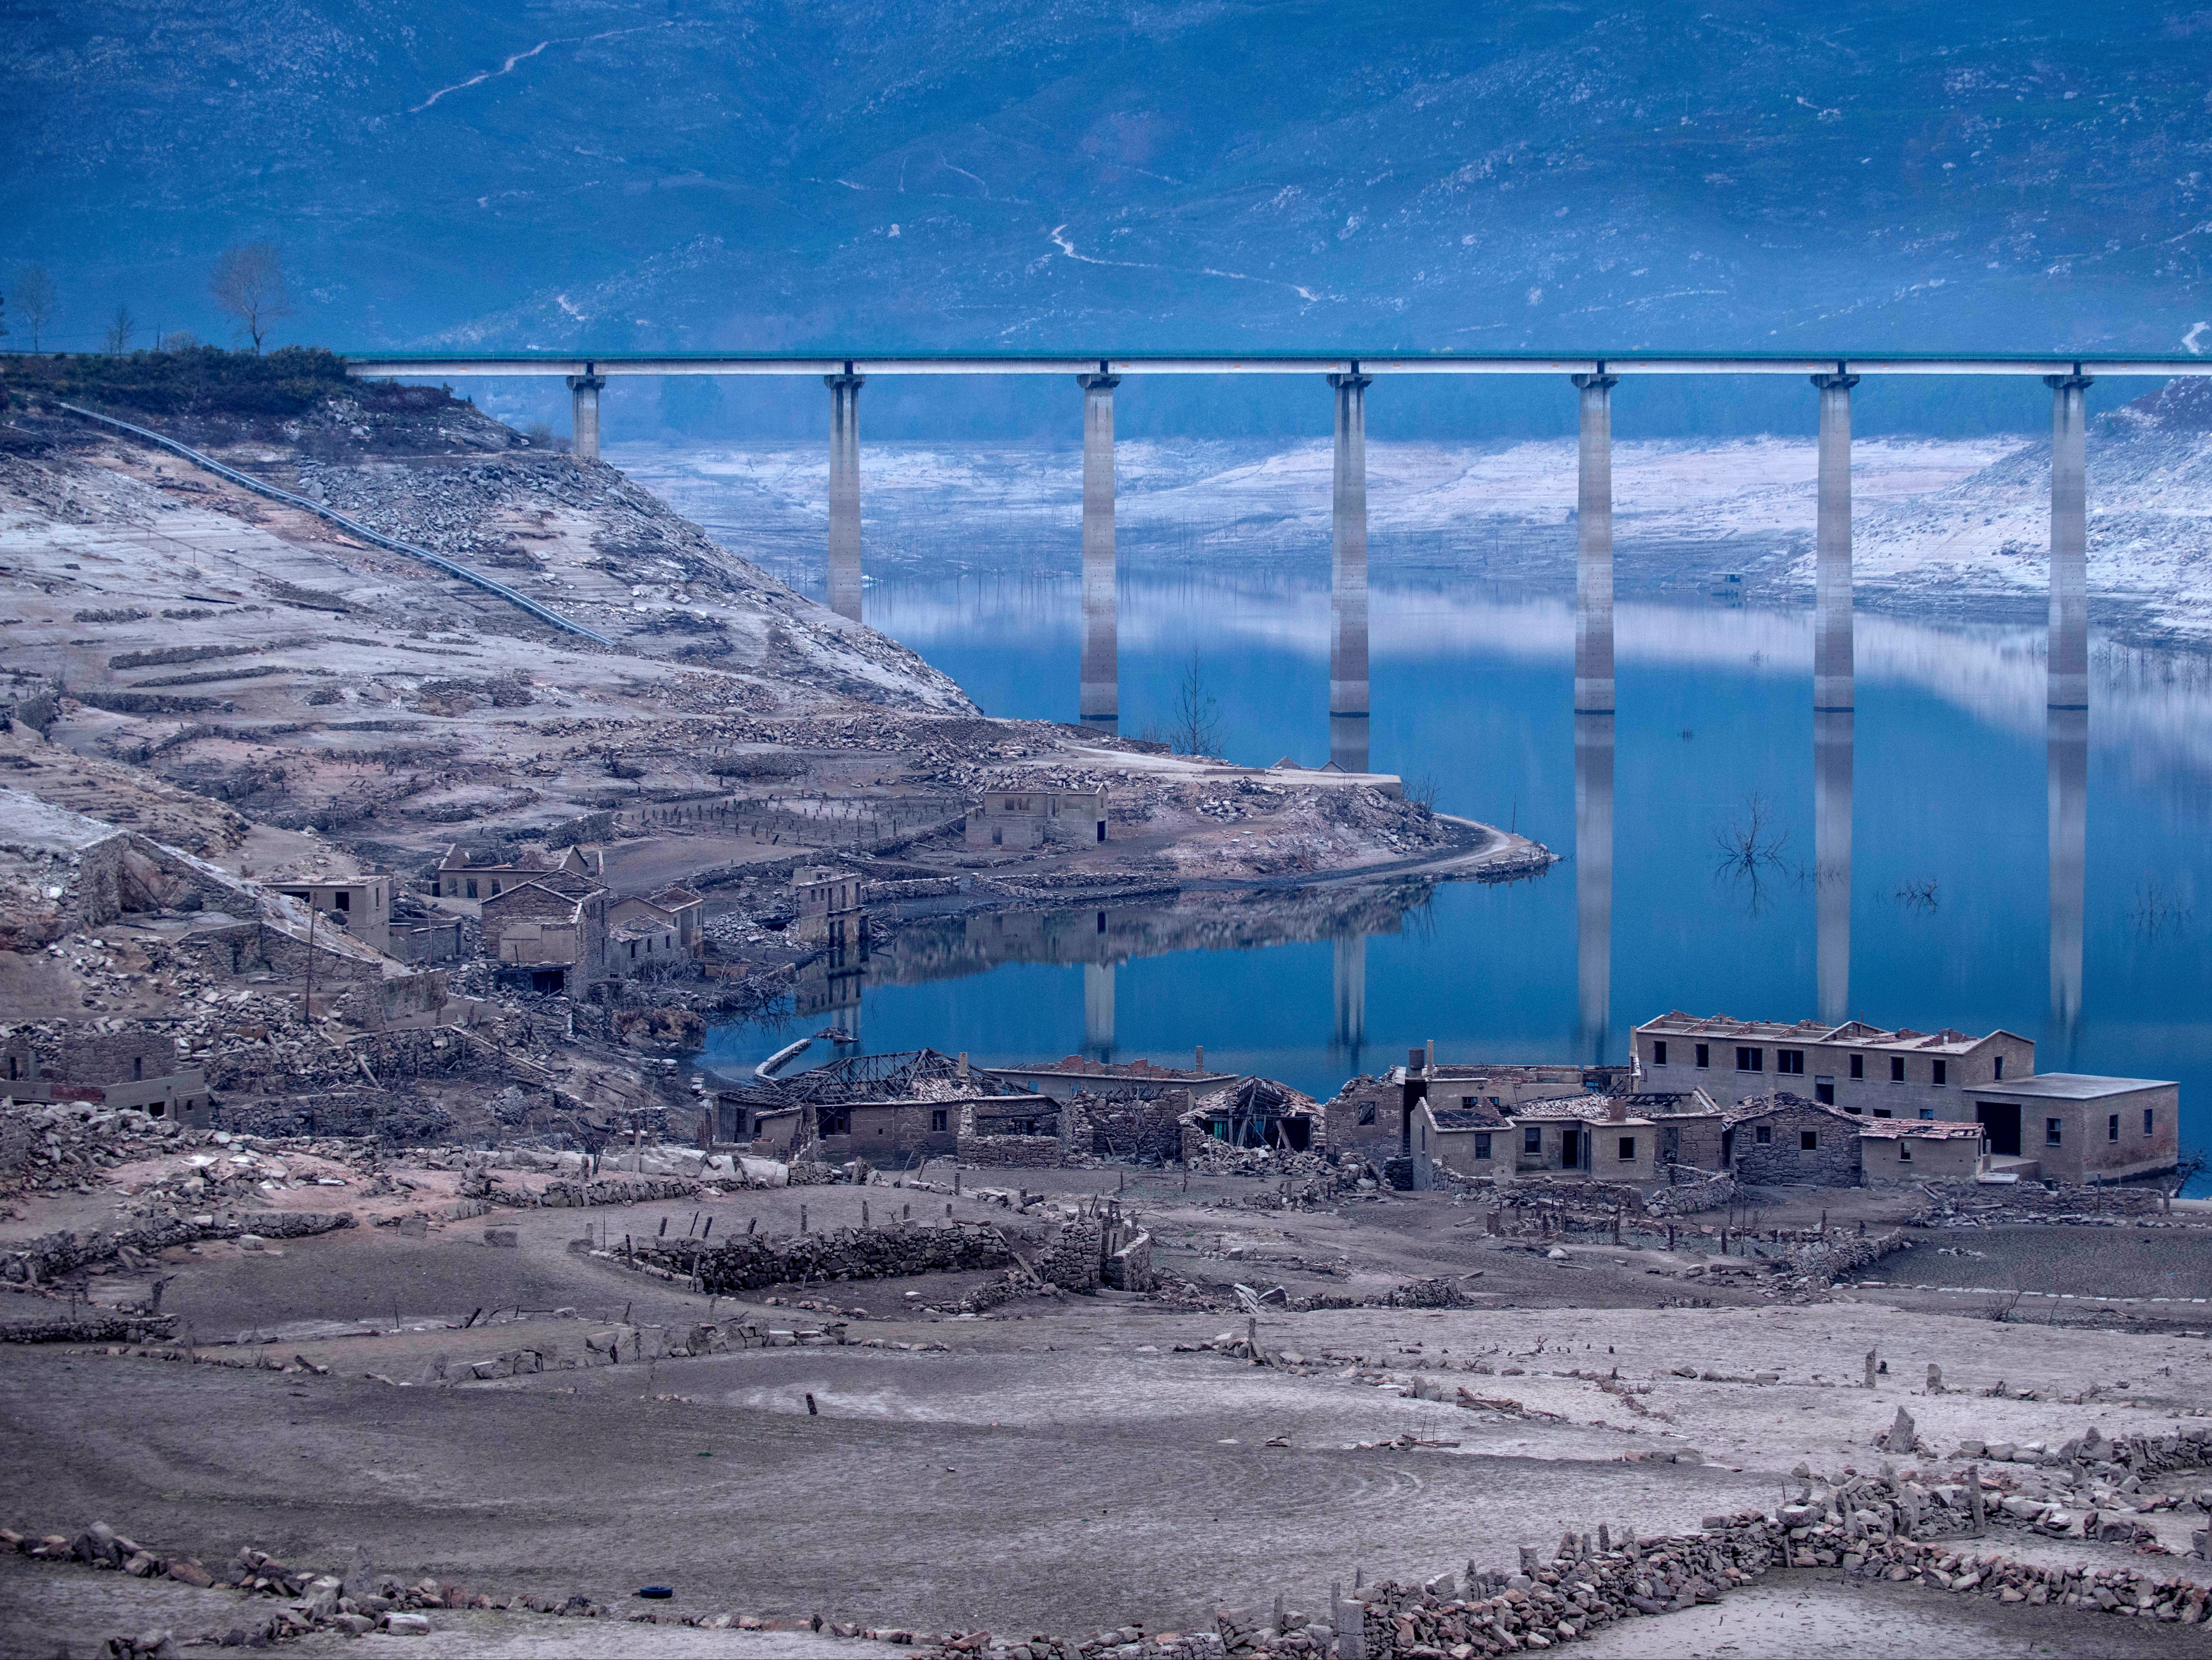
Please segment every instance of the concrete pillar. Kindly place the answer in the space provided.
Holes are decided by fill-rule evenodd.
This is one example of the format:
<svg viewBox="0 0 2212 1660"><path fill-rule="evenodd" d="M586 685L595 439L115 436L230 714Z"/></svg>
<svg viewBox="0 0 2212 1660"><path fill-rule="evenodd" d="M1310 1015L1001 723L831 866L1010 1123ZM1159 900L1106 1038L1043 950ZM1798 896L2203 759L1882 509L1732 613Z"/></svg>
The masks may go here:
<svg viewBox="0 0 2212 1660"><path fill-rule="evenodd" d="M2045 377L2053 392L2047 698L2051 1020L2069 1058L2081 1011L2085 890L2087 708L2086 527L2086 392L2092 377L2076 374Z"/></svg>
<svg viewBox="0 0 2212 1660"><path fill-rule="evenodd" d="M1614 711L1613 591L1610 392L1618 380L1601 372L1571 377L1580 393L1577 513L1577 637L1574 708L1578 714Z"/></svg>
<svg viewBox="0 0 2212 1660"><path fill-rule="evenodd" d="M1358 1052L1364 1045L1367 938L1363 934L1337 936L1333 944L1334 1045L1346 1055L1354 1071L1358 1071Z"/></svg>
<svg viewBox="0 0 2212 1660"><path fill-rule="evenodd" d="M2054 395L2050 544L2050 626L2047 702L2053 708L2087 708L2086 617L2086 518L2085 393L2093 378L2077 374L2045 377Z"/></svg>
<svg viewBox="0 0 2212 1660"><path fill-rule="evenodd" d="M1334 452L1332 539L1332 618L1329 712L1331 761L1344 771L1365 773L1370 765L1369 605L1367 572L1367 498L1364 459L1364 392L1371 379L1358 373L1328 375L1334 393Z"/></svg>
<svg viewBox="0 0 2212 1660"><path fill-rule="evenodd" d="M1111 1060L1115 1043L1115 969L1111 963L1083 964L1085 1049L1094 1059Z"/></svg>
<svg viewBox="0 0 2212 1660"><path fill-rule="evenodd" d="M580 459L596 460L600 452L599 395L606 383L606 378L595 373L566 377L573 397L572 428L574 453Z"/></svg>
<svg viewBox="0 0 2212 1660"><path fill-rule="evenodd" d="M862 617L862 587L857 398L866 378L849 372L823 377L833 398L830 444L829 566L830 606L839 615L859 622Z"/></svg>
<svg viewBox="0 0 2212 1660"><path fill-rule="evenodd" d="M1850 392L1859 377L1840 373L1811 377L1819 392L1818 509L1816 536L1816 625L1814 668L1817 1007L1820 1019L1838 1024L1847 1018L1850 983L1855 667L1853 629L1852 525Z"/></svg>
<svg viewBox="0 0 2212 1660"><path fill-rule="evenodd" d="M2082 1007L2086 847L2087 710L2053 706L2048 711L2048 786L2051 1027L2061 1038L2062 1053L2051 1057L2062 1070L2070 1062Z"/></svg>
<svg viewBox="0 0 2212 1660"><path fill-rule="evenodd" d="M1118 727L1117 575L1115 544L1113 393L1120 378L1103 372L1076 377L1085 392L1082 544L1083 638L1078 719L1081 725L1112 733Z"/></svg>
<svg viewBox="0 0 2212 1660"><path fill-rule="evenodd" d="M1577 1060L1586 1064L1603 1061L1609 1039L1610 927L1613 881L1613 836L1615 716L1612 711L1577 711L1575 718L1576 888L1577 929Z"/></svg>
<svg viewBox="0 0 2212 1660"><path fill-rule="evenodd" d="M1854 739L1855 714L1850 709L1814 711L1815 873L1817 1007L1820 1019L1838 1025L1848 1018L1850 982Z"/></svg>

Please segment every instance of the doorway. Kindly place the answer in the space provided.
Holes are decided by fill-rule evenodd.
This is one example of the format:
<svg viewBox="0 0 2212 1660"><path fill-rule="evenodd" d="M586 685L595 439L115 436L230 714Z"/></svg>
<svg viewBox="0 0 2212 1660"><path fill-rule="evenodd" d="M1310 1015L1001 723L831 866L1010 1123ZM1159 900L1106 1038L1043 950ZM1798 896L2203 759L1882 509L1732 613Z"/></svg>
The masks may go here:
<svg viewBox="0 0 2212 1660"><path fill-rule="evenodd" d="M2018 1157L2021 1152L2021 1106L2017 1104L1980 1102L1976 1104L1976 1117L1984 1128L1992 1155Z"/></svg>

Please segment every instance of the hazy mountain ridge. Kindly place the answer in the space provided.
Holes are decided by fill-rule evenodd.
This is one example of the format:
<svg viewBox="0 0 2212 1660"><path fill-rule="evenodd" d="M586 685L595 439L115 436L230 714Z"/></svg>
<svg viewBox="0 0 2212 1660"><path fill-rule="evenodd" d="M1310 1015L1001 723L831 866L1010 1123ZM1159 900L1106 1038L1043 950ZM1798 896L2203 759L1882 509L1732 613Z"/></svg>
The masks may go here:
<svg viewBox="0 0 2212 1660"><path fill-rule="evenodd" d="M41 257L66 276L79 332L117 296L190 295L223 241L271 234L286 244L306 300L292 332L339 343L637 347L1358 345L1365 349L1638 347L2177 349L2204 307L2207 27L2149 7L2033 8L1995 21L1860 0L1809 24L1761 9L1694 19L1616 6L1480 15L1447 6L859 4L813 14L771 7L549 0L518 17L504 8L295 0L246 14L199 0L96 1L27 21L0 53L20 101L5 188L17 228L0 257Z"/></svg>

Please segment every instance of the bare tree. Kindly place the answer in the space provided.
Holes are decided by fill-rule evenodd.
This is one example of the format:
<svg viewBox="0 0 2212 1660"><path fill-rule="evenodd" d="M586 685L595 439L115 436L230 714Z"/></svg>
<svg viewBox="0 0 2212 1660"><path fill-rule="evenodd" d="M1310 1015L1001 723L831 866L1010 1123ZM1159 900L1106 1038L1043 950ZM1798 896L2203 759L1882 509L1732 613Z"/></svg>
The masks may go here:
<svg viewBox="0 0 2212 1660"><path fill-rule="evenodd" d="M137 328L137 323L125 305L118 304L105 336L105 350L109 356L121 356L129 350L130 341Z"/></svg>
<svg viewBox="0 0 2212 1660"><path fill-rule="evenodd" d="M1170 732L1171 745L1177 752L1196 756L1212 753L1218 740L1218 714L1217 701L1207 690L1198 654L1194 651L1188 667L1179 680Z"/></svg>
<svg viewBox="0 0 2212 1660"><path fill-rule="evenodd" d="M56 287L50 275L42 265L28 265L21 268L16 278L15 296L18 310L30 331L32 352L39 352L40 335L52 319L57 302Z"/></svg>
<svg viewBox="0 0 2212 1660"><path fill-rule="evenodd" d="M1715 879L1728 879L1745 887L1749 909L1756 915L1765 902L1765 881L1778 878L1802 881L1803 869L1792 866L1784 855L1789 835L1769 825L1769 806L1762 796L1753 793L1747 800L1746 818L1714 830L1718 850Z"/></svg>
<svg viewBox="0 0 2212 1660"><path fill-rule="evenodd" d="M291 309L279 251L274 243L260 242L231 246L220 256L210 278L210 291L219 309L234 319L251 338L257 356L275 321L290 314Z"/></svg>

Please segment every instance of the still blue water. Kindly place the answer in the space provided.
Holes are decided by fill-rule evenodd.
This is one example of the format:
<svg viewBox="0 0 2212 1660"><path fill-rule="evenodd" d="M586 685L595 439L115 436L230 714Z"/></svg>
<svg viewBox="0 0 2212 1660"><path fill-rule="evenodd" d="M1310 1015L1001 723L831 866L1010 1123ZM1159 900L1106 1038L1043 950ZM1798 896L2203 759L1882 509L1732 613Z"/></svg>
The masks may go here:
<svg viewBox="0 0 2212 1660"><path fill-rule="evenodd" d="M1629 1026L1670 1009L1792 1020L1816 1012L1809 613L1626 605L1620 611L1612 937L1577 941L1571 608L1381 577L1373 588L1373 767L1435 782L1438 808L1520 829L1565 856L1545 878L1503 887L1452 883L1364 946L1364 1020L1340 1020L1341 954L1328 940L1133 958L1113 967L1109 1025L1100 1031L1097 968L1087 1034L1085 968L1021 963L925 984L869 986L854 1024L872 1052L931 1045L994 1062L1058 1056L1093 1046L1171 1062L1203 1043L1209 1065L1265 1073L1326 1097L1354 1069L1387 1067L1431 1037L1445 1061L1625 1059ZM2203 666L2097 651L2088 765L2087 898L2078 1018L2053 1011L2042 638L2035 629L1942 627L1862 614L1859 625L1849 1013L1884 1026L2007 1028L2037 1039L2039 1067L2180 1079L2185 1146L2212 1140L2212 1031L2203 997L2212 962L2212 854L2203 832L2212 790L2212 683L2188 678ZM1123 572L1121 621L1123 732L1165 722L1192 661L1218 704L1220 751L1238 763L1327 759L1327 581L1210 581L1182 570ZM1079 663L1079 599L1073 579L975 576L872 586L868 620L921 652L994 714L1072 720ZM820 1014L716 1031L707 1064L745 1065L823 1025ZM1722 869L1720 835L1762 812L1773 854L1756 882ZM1578 1011L1578 958L1596 951L1610 970L1601 1025Z"/></svg>

